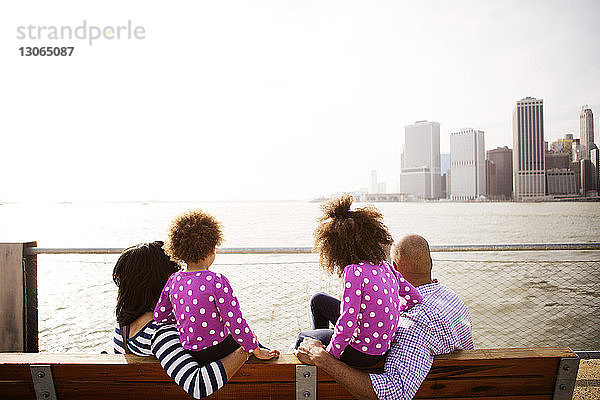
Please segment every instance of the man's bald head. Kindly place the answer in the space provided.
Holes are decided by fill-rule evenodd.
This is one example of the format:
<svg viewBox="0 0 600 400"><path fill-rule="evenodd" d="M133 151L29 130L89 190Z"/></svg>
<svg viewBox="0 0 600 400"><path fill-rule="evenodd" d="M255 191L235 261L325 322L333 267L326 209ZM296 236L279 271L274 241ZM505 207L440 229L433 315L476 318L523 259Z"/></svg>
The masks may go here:
<svg viewBox="0 0 600 400"><path fill-rule="evenodd" d="M400 268L399 272L403 274L429 275L431 271L432 263L429 246L427 241L422 236L414 234L411 234L404 237L398 242L394 244L392 251L393 260Z"/></svg>

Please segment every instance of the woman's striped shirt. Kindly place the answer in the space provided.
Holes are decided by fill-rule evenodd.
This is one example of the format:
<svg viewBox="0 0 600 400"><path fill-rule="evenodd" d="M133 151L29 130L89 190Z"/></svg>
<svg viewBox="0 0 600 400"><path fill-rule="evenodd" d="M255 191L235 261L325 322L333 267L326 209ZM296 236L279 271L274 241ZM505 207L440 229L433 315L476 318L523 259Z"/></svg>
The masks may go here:
<svg viewBox="0 0 600 400"><path fill-rule="evenodd" d="M170 377L189 394L198 399L208 396L223 386L227 380L226 372L220 361L213 362L205 366L200 366L190 354L181 346L176 327L171 324L161 324L152 320L135 335L127 340L127 344L131 353L140 356L156 356L166 373ZM114 332L113 343L113 349L116 354L125 354L121 329L117 324Z"/></svg>

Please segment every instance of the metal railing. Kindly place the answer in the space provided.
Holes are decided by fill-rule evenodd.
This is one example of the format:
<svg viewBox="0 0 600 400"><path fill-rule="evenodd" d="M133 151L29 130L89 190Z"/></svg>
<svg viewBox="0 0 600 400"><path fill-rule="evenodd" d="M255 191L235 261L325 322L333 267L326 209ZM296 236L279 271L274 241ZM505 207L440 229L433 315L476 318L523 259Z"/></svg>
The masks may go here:
<svg viewBox="0 0 600 400"><path fill-rule="evenodd" d="M467 305L472 316L475 345L480 348L511 347L565 346L597 356L600 344L600 243L562 243L556 244L440 245L432 247L435 277L458 294ZM299 330L310 328L308 305L311 295L319 291L326 291L333 295L340 296L339 280L322 271L311 247L218 248L218 253L227 255L214 264L214 269L225 273L235 289L245 314L262 339L276 348L286 349ZM40 316L45 331L40 333L40 342L47 340L59 348L67 343L76 351L89 351L85 347L90 339L88 327L95 324L105 324L106 328L95 333L97 342L104 346L111 329L110 323L116 288L111 280L110 271L116 258L86 255L118 255L124 248L52 248L30 247L23 250L29 256L44 255L40 267L49 266L42 277ZM79 326L70 329L72 336L66 341L54 336L71 316L63 304L55 314L56 298L79 298L77 306L91 321L74 318ZM82 273L94 288L82 291L77 287ZM442 257L441 253L453 253L458 257ZM82 255L58 258L54 255ZM42 284L49 277L53 284ZM65 272L57 275L57 268ZM64 285L56 282L68 280ZM93 347L93 351L105 348ZM81 340L72 338L81 335Z"/></svg>
<svg viewBox="0 0 600 400"><path fill-rule="evenodd" d="M553 244L506 244L484 245L439 245L430 247L431 252L482 252L505 251L528 251L583 250L600 250L600 243L595 242L593 243L575 243ZM254 247L240 247L236 248L218 248L216 253L223 254L309 254L313 252L311 247L266 247L262 248ZM50 248L30 247L25 250L25 255L52 254L120 254L125 248Z"/></svg>

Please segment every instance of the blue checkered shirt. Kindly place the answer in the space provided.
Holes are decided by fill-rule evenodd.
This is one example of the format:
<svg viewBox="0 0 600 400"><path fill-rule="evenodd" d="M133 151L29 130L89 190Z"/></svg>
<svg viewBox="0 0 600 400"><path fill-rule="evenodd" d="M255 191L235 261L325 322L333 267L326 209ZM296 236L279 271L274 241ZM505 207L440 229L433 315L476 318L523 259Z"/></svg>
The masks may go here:
<svg viewBox="0 0 600 400"><path fill-rule="evenodd" d="M467 349L473 349L472 324L469 313L465 305L453 291L437 282L419 286L418 291L423 297L423 301L400 317L399 326L384 365L384 372L380 374L370 374L371 381L375 392L379 399L389 400L394 399L408 400L413 398L430 370L435 355L451 353L456 350Z"/></svg>

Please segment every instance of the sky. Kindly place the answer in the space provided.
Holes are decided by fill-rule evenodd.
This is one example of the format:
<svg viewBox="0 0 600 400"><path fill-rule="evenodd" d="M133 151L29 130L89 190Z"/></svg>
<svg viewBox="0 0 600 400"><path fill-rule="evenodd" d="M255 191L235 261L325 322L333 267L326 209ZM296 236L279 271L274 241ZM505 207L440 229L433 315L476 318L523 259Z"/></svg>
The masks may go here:
<svg viewBox="0 0 600 400"><path fill-rule="evenodd" d="M305 199L369 186L369 172L374 169L390 190L396 189L405 126L423 119L441 123L441 153L449 152L449 134L467 126L485 131L486 149L512 145L512 110L516 101L528 96L544 99L545 139L551 141L573 132L579 138L579 112L585 103L593 109L597 144L600 121L600 1L316 1L97 1L24 1L0 3L0 168L3 172L0 187L0 201L229 200L260 200ZM143 38L99 39L32 37L19 38L19 26L81 26L85 19L86 26L111 27L129 24L144 30ZM71 57L23 57L18 48L30 46L74 46Z"/></svg>

